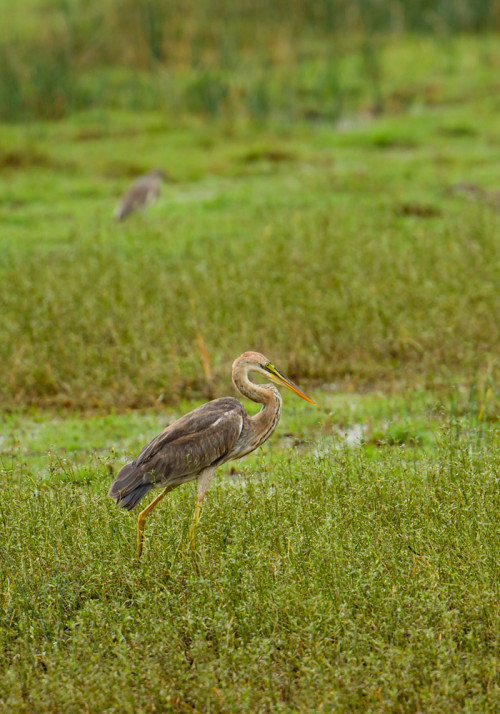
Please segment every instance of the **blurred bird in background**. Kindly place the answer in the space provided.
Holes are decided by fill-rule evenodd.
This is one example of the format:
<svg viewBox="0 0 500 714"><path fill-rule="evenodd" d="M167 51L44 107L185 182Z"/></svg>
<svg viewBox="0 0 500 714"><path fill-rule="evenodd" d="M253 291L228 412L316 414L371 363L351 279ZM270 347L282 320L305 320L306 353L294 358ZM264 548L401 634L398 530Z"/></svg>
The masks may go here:
<svg viewBox="0 0 500 714"><path fill-rule="evenodd" d="M151 171L134 181L122 198L114 213L115 219L122 220L138 210L143 210L150 204L157 200L161 190L162 182L167 179L167 173L162 169L157 168Z"/></svg>

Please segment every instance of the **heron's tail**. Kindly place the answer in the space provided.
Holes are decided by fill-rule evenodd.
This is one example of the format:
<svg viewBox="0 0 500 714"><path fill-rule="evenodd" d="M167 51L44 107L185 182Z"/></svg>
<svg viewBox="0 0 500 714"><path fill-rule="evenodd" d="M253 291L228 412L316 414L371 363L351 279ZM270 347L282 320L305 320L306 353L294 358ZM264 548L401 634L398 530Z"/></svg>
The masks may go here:
<svg viewBox="0 0 500 714"><path fill-rule="evenodd" d="M143 497L154 485L153 483L136 483L137 477L136 467L133 462L122 468L113 482L108 492L108 496L114 500L119 507L125 508L130 511L136 506Z"/></svg>

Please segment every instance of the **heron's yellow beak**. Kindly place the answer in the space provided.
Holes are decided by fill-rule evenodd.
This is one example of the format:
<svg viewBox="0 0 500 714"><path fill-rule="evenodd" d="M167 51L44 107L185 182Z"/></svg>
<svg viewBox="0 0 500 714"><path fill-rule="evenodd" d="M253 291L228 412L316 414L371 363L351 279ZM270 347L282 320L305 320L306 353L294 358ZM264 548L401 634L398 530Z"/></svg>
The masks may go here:
<svg viewBox="0 0 500 714"><path fill-rule="evenodd" d="M276 383L282 385L286 387L291 391L306 401L312 404L317 404L295 384L281 373L271 362L265 365L266 372L268 372L272 380Z"/></svg>

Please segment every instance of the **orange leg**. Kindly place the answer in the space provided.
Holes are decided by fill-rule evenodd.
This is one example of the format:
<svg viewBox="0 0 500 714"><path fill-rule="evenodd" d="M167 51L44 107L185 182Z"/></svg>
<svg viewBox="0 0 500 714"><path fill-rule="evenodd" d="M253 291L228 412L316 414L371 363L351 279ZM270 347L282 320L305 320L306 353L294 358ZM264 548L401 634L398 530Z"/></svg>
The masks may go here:
<svg viewBox="0 0 500 714"><path fill-rule="evenodd" d="M191 545L191 549L195 552L196 543L195 542L195 537L196 529L199 519L203 500L214 475L216 469L208 469L199 474L197 487L198 493L197 502L193 516L189 532L190 541Z"/></svg>
<svg viewBox="0 0 500 714"><path fill-rule="evenodd" d="M144 510L139 513L137 524L137 535L136 558L138 560L140 559L142 551L144 533L146 518L153 509L165 495L176 487L171 485L165 488Z"/></svg>

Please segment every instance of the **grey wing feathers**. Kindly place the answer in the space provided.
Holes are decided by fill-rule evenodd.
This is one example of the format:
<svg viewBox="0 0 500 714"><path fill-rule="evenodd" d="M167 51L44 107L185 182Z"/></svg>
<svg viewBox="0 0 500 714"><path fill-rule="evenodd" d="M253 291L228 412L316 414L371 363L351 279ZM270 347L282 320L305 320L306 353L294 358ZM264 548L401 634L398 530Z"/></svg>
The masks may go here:
<svg viewBox="0 0 500 714"><path fill-rule="evenodd" d="M167 485L190 480L189 476L195 476L205 468L223 463L230 455L241 433L246 412L240 403L235 399L229 397L212 401L191 412L167 427L144 448L133 462L125 466L119 473L111 485L108 495L125 507L132 508L147 490L156 484ZM132 493L145 486L149 486L136 500L132 497ZM128 502L124 502L130 493L131 497Z"/></svg>

